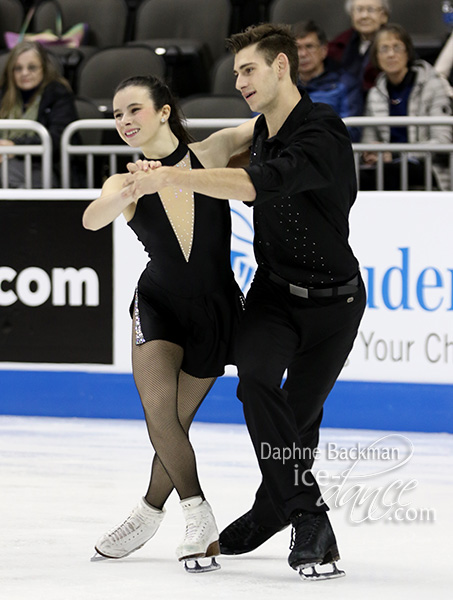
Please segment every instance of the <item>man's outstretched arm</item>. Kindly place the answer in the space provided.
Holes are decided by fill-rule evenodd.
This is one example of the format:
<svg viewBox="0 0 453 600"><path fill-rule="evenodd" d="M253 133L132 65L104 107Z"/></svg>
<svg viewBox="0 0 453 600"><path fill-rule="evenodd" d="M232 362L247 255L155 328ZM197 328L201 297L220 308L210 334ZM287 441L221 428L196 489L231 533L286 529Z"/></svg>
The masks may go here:
<svg viewBox="0 0 453 600"><path fill-rule="evenodd" d="M124 194L136 198L148 194L154 193L166 187L177 187L221 199L233 199L243 201L253 202L257 194L249 176L243 168L223 168L199 169L184 171L175 167L159 167L146 170L139 170L126 177L124 185Z"/></svg>

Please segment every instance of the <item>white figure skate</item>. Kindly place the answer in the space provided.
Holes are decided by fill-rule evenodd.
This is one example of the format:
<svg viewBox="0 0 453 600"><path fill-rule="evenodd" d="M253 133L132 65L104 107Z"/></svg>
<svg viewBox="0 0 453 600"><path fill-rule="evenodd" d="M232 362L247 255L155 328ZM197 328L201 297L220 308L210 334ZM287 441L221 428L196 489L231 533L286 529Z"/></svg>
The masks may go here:
<svg viewBox="0 0 453 600"><path fill-rule="evenodd" d="M200 495L183 500L180 502L186 522L186 529L184 539L177 549L176 554L179 561L184 561L185 570L192 573L207 572L220 569L220 565L216 561L214 557L220 555L219 538L218 531L212 510L208 502L202 499ZM198 558L211 558L211 563L207 565L200 565Z"/></svg>
<svg viewBox="0 0 453 600"><path fill-rule="evenodd" d="M121 524L110 530L101 537L97 542L95 546L96 554L92 557L91 561L101 560L108 558L123 558L142 547L149 539L155 535L165 514L165 509L159 510L147 504L143 497L136 508L134 508L128 518Z"/></svg>

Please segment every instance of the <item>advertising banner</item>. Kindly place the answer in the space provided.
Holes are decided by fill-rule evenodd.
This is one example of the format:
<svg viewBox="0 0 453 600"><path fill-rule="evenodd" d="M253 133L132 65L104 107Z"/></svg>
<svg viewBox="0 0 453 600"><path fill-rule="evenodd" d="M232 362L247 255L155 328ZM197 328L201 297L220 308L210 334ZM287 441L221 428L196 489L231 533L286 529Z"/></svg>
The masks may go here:
<svg viewBox="0 0 453 600"><path fill-rule="evenodd" d="M113 360L113 303L112 228L108 227L95 233L83 229L81 221L83 211L88 203L84 201L68 201L63 196L61 200L0 200L0 361L23 363L88 363L111 364Z"/></svg>
<svg viewBox="0 0 453 600"><path fill-rule="evenodd" d="M129 308L140 273L149 259L122 216L110 226L94 233L82 229L81 216L88 201L98 196L99 190L23 192L22 198L0 200L0 414L35 414L121 418L140 418L142 413L131 373L131 323ZM360 192L352 209L350 220L350 243L359 261L368 296L367 307L353 349L329 399L324 422L325 426L426 431L453 431L453 239L450 231L453 220L453 193L427 192ZM235 277L246 294L257 269L253 253L253 210L240 202L230 202L233 226L231 256ZM225 377L219 379L196 417L202 421L243 422L242 409L236 397L236 367L228 365Z"/></svg>
<svg viewBox="0 0 453 600"><path fill-rule="evenodd" d="M355 345L343 374L344 379L355 380L402 382L439 383L453 384L453 239L452 235L453 211L453 193L388 193L361 194L351 213L351 244L359 258L368 296L367 308Z"/></svg>
<svg viewBox="0 0 453 600"><path fill-rule="evenodd" d="M354 347L340 378L352 381L412 382L453 384L453 237L451 232L453 220L453 194L418 192L360 192L351 212L350 223L350 244L359 261L368 296L367 307ZM233 218L232 259L236 277L244 289L249 286L255 268L252 249L252 210L236 201L232 204Z"/></svg>

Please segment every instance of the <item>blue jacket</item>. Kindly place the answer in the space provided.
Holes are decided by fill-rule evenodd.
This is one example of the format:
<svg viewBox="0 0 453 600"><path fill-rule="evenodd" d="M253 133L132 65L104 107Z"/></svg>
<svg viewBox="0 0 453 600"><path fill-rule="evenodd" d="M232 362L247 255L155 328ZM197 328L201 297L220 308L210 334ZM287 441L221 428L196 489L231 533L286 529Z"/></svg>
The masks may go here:
<svg viewBox="0 0 453 600"><path fill-rule="evenodd" d="M313 78L305 85L299 82L298 87L306 91L313 102L321 102L330 105L342 119L349 116L359 116L363 115L363 96L360 85L355 78L343 71L339 70L325 70L322 74ZM358 128L349 128L350 135L353 142L358 142L360 138L360 132Z"/></svg>

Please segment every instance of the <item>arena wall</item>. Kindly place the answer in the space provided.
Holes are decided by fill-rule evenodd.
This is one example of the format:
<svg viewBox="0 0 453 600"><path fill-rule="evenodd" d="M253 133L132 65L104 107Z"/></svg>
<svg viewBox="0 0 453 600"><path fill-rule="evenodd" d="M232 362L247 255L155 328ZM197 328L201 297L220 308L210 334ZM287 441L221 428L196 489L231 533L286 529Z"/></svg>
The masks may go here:
<svg viewBox="0 0 453 600"><path fill-rule="evenodd" d="M143 415L131 372L129 307L138 277L148 258L121 217L98 233L83 230L80 217L89 201L97 196L99 190L0 191L0 237L3 246L0 261L0 414L139 419ZM453 432L453 243L451 233L453 218L453 193L425 192L361 192L352 210L350 242L360 262L369 303L353 350L325 407L323 425L333 427L440 432ZM232 266L242 289L246 292L254 274L252 211L240 202L232 202ZM244 423L241 405L236 396L236 368L228 366L226 376L218 380L196 416L199 421Z"/></svg>

